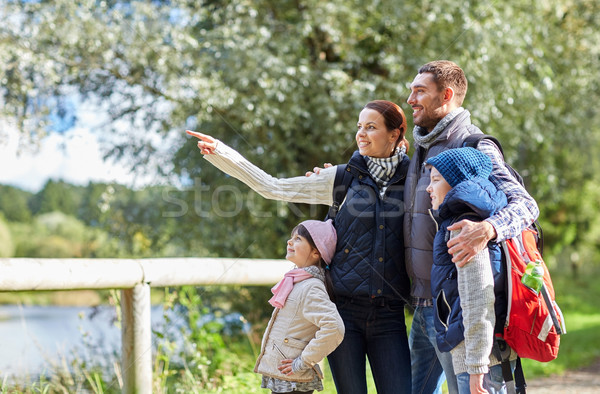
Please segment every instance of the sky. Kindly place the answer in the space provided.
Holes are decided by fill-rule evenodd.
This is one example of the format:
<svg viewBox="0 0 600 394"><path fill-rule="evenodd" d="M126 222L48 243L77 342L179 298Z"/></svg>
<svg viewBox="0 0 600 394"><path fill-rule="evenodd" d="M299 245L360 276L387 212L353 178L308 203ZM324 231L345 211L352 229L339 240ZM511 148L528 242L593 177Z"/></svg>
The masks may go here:
<svg viewBox="0 0 600 394"><path fill-rule="evenodd" d="M52 132L41 140L39 148L33 147L19 151L19 132L3 124L2 140L0 140L0 184L8 184L32 192L38 192L44 185L48 179L61 180L78 185L87 185L90 181L97 182L114 182L126 185L130 187L140 187L155 181L151 175L140 175L133 172L124 165L103 159L103 148L97 126L101 120L97 116L98 112L90 108L82 108L78 110L77 121L73 127L61 132Z"/></svg>

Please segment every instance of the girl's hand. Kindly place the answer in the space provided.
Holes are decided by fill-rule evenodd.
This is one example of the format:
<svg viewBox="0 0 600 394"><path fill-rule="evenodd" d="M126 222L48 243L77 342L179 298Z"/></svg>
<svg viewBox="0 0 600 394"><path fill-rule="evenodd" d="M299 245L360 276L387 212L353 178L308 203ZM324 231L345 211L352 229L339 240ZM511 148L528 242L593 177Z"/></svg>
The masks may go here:
<svg viewBox="0 0 600 394"><path fill-rule="evenodd" d="M290 375L293 373L292 368L293 359L283 359L278 367L278 369L282 374L286 375Z"/></svg>
<svg viewBox="0 0 600 394"><path fill-rule="evenodd" d="M202 154L214 154L217 146L218 141L211 136L207 135L197 132L186 130L187 134L197 138L200 140L197 145L200 150Z"/></svg>

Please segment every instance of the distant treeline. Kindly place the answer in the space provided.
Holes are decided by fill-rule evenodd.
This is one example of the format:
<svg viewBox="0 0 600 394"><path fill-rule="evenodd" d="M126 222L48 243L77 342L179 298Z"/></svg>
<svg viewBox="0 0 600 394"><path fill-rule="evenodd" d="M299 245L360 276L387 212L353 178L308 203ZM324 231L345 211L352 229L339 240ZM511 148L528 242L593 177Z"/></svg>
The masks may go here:
<svg viewBox="0 0 600 394"><path fill-rule="evenodd" d="M150 187L140 190L134 190L118 184L90 183L86 186L77 186L58 180L49 180L39 192L33 193L8 185L0 185L0 257L109 257L113 258L205 255L207 251L201 247L201 242L188 242L191 238L176 234L175 217L165 217L164 213L168 206L163 197L166 187ZM174 196L177 191L169 190L170 195Z"/></svg>
<svg viewBox="0 0 600 394"><path fill-rule="evenodd" d="M239 227L240 217L221 217L213 212L190 208L199 197L195 190L179 190L169 186L154 186L136 190L118 184L90 183L86 186L76 186L63 181L49 180L39 192L33 193L11 186L0 185L0 257L67 258L132 258L233 256L231 250L219 252L217 245L224 236L216 235L211 238L210 233L228 232L232 242L238 242L240 248L251 249L253 245L274 249L284 246L285 237L275 245L260 242L261 233L244 232L243 227L232 231L229 226ZM242 313L246 320L255 323L264 324L268 319L271 309L265 307L270 292L268 286L213 286L171 290L167 289L171 302L177 302L179 296L189 298L187 306L214 313L223 308L223 314L235 312ZM223 225L204 225L211 220L222 221ZM247 243L235 236L237 232L246 235ZM221 204L218 213L222 214L225 210L225 204ZM238 257L252 257L249 253Z"/></svg>

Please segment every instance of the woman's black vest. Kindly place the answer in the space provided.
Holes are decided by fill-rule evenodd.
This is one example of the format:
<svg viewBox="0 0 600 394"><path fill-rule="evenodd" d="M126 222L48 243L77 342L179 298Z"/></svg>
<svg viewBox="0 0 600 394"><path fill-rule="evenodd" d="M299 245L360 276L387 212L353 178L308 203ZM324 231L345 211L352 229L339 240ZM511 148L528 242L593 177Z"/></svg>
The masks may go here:
<svg viewBox="0 0 600 394"><path fill-rule="evenodd" d="M395 175L391 179L383 197L381 197L378 186L370 174L364 157L356 151L346 166L353 177L347 192L345 201L335 218L335 226L338 240L335 254L330 267L331 276L336 297L359 298L381 301L388 300L398 300L406 302L409 296L410 284L406 271L404 256L403 220L404 216L404 182L410 159L406 155L398 165Z"/></svg>

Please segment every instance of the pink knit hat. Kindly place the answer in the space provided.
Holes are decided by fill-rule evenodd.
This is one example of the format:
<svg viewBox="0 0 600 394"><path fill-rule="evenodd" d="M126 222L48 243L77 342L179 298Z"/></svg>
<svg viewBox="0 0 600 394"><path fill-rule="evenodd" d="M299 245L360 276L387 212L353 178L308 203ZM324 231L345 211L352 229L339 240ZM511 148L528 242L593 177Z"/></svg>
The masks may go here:
<svg viewBox="0 0 600 394"><path fill-rule="evenodd" d="M311 236L315 244L323 259L328 265L331 261L336 249L337 235L331 219L326 221L312 220L303 221L300 225L304 226Z"/></svg>

